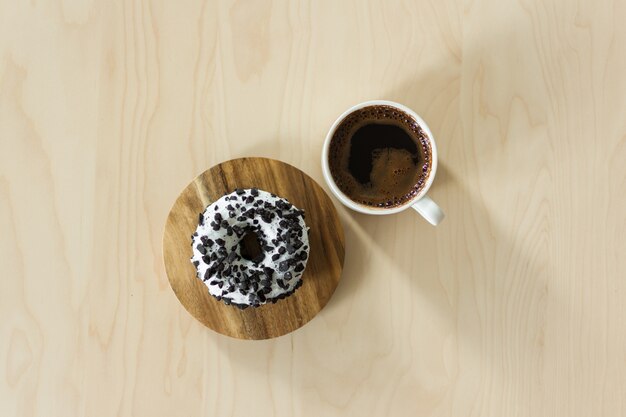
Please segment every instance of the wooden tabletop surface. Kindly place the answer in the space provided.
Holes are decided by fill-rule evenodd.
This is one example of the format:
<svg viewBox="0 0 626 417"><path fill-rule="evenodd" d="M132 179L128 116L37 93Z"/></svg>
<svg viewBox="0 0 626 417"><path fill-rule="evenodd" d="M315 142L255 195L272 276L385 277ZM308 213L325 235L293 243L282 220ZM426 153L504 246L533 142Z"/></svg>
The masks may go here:
<svg viewBox="0 0 626 417"><path fill-rule="evenodd" d="M517 0L315 1L0 1L0 416L277 416L626 416L626 25L626 1ZM221 161L244 156L268 156L297 166L324 186L320 163L321 146L329 125L349 106L368 99L389 99L408 105L427 121L437 140L440 166L430 194L448 215L440 226L432 227L412 211L382 218L349 212L335 200L346 234L346 258L340 285L322 313L292 334L256 343L220 336L197 321L181 306L168 283L162 261L162 235L168 211L181 190L199 173Z"/></svg>

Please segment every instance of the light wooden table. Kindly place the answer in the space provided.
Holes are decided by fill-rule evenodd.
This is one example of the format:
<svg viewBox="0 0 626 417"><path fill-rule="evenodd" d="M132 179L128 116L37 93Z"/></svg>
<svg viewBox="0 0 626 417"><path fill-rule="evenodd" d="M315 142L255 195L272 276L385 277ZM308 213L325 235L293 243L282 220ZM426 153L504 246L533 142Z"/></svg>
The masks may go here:
<svg viewBox="0 0 626 417"><path fill-rule="evenodd" d="M296 1L0 1L0 416L11 416L622 416L626 411L626 1L516 0L370 2ZM356 102L377 98L391 99L409 105L426 119L438 140L441 167L431 195L447 211L447 219L435 229L411 211L385 219L356 214L338 206L346 232L346 260L343 278L333 298L317 318L291 335L264 342L247 342L220 336L194 320L179 304L165 277L160 243L166 215L177 194L198 173L222 160L251 155L278 158L299 167L323 184L319 159L324 134L337 115Z"/></svg>

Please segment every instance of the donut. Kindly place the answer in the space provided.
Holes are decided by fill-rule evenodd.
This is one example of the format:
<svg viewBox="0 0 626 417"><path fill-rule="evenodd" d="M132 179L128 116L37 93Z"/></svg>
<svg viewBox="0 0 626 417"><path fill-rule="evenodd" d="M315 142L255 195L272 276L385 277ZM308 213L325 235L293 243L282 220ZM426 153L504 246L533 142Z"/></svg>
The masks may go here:
<svg viewBox="0 0 626 417"><path fill-rule="evenodd" d="M197 228L191 237L193 253L191 260L197 271L197 277L203 281L211 295L226 304L244 309L250 306L257 307L270 302L274 303L294 293L302 284L302 274L306 267L309 251L308 229L304 220L304 211L297 208L286 199L256 188L238 190L223 196L211 204L200 214ZM257 254L247 253L248 243L256 241L260 249Z"/></svg>

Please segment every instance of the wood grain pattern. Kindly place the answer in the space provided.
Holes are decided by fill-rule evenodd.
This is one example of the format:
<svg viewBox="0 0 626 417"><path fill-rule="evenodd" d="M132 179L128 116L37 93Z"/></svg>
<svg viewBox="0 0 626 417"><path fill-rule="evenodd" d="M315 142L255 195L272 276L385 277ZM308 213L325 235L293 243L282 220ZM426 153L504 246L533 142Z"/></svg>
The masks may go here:
<svg viewBox="0 0 626 417"><path fill-rule="evenodd" d="M222 334L236 338L257 340L282 336L295 330L308 322L325 306L339 283L344 259L344 233L336 211L330 199L317 183L304 173L291 165L267 158L240 158L218 164L196 177L180 194L168 215L163 240L163 251L164 263L170 284L181 303L191 314L208 327ZM241 310L233 306L228 306L211 296L203 282L196 277L196 271L189 260L192 255L189 238L198 225L198 213L203 212L208 205L237 188L250 188L255 187L273 193L286 199L306 213L306 223L309 228L309 240L310 250L306 269L302 276L303 284L294 294L274 304L267 304L260 307Z"/></svg>
<svg viewBox="0 0 626 417"><path fill-rule="evenodd" d="M626 2L619 0L356 0L334 1L237 0L0 1L0 416L246 416L577 417L626 415L626 101ZM377 219L349 212L335 203L346 234L346 257L341 281L328 304L310 323L288 336L251 343L215 334L188 314L171 291L162 262L162 232L171 204L190 179L221 161L246 156L266 156L297 166L323 186L319 155L328 126L350 105L369 99L389 99L408 105L425 119L437 140L440 165L430 193L447 215L436 229L409 212Z"/></svg>

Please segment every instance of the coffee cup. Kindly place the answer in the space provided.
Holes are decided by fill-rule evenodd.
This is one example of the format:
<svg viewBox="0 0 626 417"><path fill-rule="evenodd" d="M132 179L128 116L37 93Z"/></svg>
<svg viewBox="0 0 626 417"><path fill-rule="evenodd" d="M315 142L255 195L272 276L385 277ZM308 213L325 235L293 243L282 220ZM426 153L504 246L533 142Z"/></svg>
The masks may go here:
<svg viewBox="0 0 626 417"><path fill-rule="evenodd" d="M347 207L358 212L375 215L389 215L413 208L433 225L439 224L445 216L440 207L426 195L434 180L437 168L437 150L434 137L424 120L409 108L401 104L384 100L373 100L354 105L339 116L332 125L326 137L322 152L322 166L324 178L336 198Z"/></svg>

